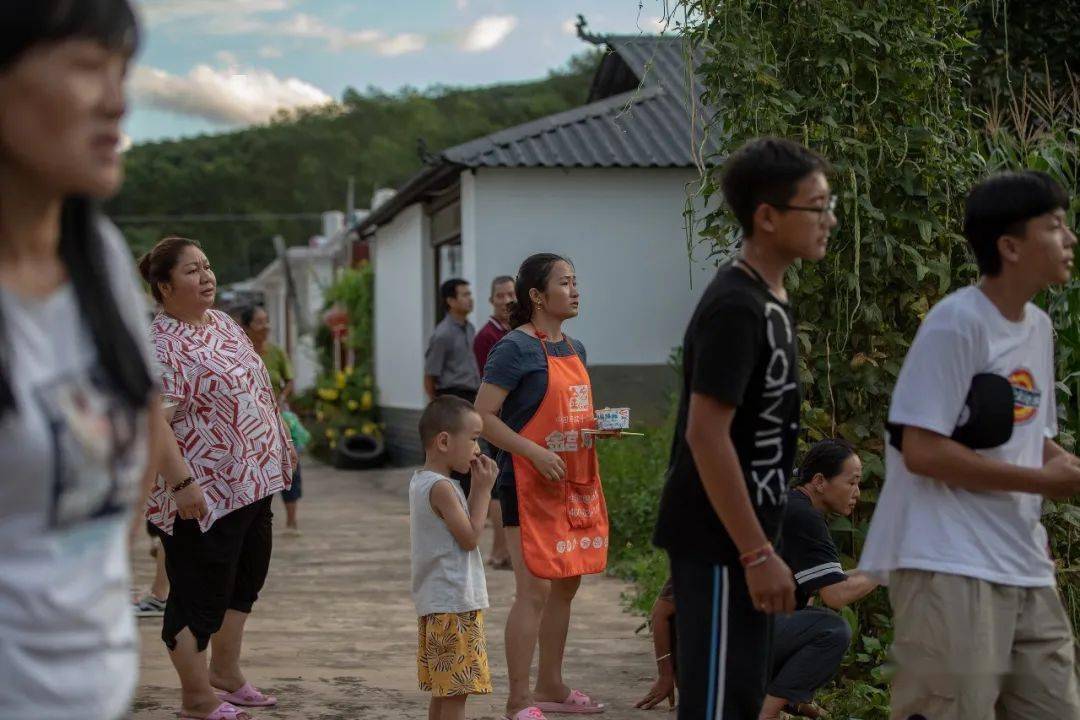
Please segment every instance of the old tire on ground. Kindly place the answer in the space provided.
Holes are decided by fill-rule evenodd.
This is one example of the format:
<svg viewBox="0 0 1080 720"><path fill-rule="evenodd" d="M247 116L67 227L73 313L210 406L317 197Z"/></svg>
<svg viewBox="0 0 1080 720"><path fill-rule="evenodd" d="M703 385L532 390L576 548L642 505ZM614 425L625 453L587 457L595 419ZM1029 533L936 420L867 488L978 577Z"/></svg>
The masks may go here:
<svg viewBox="0 0 1080 720"><path fill-rule="evenodd" d="M335 449L334 458L334 466L339 469L366 469L379 467L384 463L386 454L384 444L381 438L365 434L357 434L350 437L341 437Z"/></svg>

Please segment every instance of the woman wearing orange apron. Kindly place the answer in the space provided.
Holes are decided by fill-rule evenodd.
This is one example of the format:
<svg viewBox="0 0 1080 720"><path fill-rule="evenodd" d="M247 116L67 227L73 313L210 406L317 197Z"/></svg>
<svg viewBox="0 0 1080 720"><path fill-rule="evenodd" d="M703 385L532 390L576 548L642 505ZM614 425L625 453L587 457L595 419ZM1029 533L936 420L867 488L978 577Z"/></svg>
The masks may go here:
<svg viewBox="0 0 1080 720"><path fill-rule="evenodd" d="M608 522L594 445L596 439L590 379L585 368L584 346L562 334L562 322L577 315L579 295L573 265L559 255L541 254L529 257L520 268L515 285L517 299L510 318L513 329L490 351L476 405L484 420L484 438L500 450L498 489L516 583L515 599L506 622L506 651L510 689L505 712L507 720L543 720L544 713L600 713L605 707L562 681L562 664L572 604L582 575L601 572L607 564ZM537 644L541 652L535 690L530 684L529 671Z"/></svg>

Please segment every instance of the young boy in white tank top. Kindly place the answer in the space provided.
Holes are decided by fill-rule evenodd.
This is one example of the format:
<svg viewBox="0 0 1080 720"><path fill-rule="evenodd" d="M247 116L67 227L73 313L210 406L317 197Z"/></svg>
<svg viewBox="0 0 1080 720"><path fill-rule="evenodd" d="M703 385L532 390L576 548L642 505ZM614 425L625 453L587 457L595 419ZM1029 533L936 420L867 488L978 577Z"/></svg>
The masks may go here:
<svg viewBox="0 0 1080 720"><path fill-rule="evenodd" d="M492 693L483 618L488 601L483 562L477 546L484 527L497 470L495 462L481 453L477 443L483 422L470 403L449 394L433 400L423 413L418 427L427 458L423 468L415 473L410 483L410 509L412 594L418 616L418 677L421 690L432 693L428 720L464 720L467 695ZM472 484L468 499L457 481L450 479L451 471L472 473Z"/></svg>

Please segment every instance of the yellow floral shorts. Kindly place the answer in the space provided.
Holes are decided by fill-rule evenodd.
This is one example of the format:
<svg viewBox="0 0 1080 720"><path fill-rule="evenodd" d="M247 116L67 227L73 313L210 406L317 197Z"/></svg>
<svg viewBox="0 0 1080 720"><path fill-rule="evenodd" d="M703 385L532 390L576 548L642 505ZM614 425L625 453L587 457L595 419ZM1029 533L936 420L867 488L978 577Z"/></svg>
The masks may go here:
<svg viewBox="0 0 1080 720"><path fill-rule="evenodd" d="M422 691L431 692L436 698L474 694L489 694L493 692L489 668L482 610L463 613L439 613L418 617L418 650L417 659L419 686Z"/></svg>

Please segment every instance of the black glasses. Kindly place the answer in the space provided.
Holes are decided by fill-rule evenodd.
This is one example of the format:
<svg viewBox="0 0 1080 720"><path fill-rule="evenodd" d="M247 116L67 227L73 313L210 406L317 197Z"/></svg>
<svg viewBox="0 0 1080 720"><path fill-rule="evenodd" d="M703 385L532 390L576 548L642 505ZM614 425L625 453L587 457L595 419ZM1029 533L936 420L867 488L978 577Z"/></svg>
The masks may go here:
<svg viewBox="0 0 1080 720"><path fill-rule="evenodd" d="M783 204L767 203L778 209L806 211L816 213L823 219L826 212L831 214L835 214L835 210L837 205L838 199L836 195L830 195L826 205L822 207L804 206L800 206Z"/></svg>

